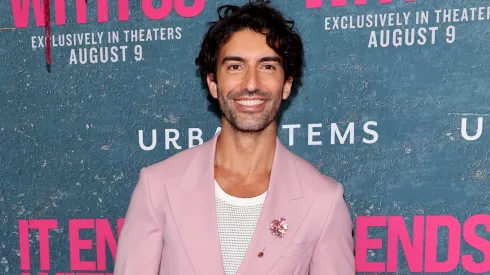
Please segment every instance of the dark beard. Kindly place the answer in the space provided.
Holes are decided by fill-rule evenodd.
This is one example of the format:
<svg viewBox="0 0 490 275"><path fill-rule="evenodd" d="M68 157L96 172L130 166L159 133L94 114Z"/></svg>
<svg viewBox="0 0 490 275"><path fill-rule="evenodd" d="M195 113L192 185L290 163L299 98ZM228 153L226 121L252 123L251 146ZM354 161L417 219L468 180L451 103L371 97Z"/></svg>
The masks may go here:
<svg viewBox="0 0 490 275"><path fill-rule="evenodd" d="M278 93L278 97L275 97L271 94L259 90L249 91L232 92L228 93L226 98L222 98L222 94L218 89L218 99L220 108L223 116L233 127L236 131L248 133L254 133L262 131L275 121L277 115L282 101L282 92ZM235 109L233 105L235 99L244 96L253 96L256 95L266 99L266 106L262 114L254 115L256 114L248 116L246 114Z"/></svg>

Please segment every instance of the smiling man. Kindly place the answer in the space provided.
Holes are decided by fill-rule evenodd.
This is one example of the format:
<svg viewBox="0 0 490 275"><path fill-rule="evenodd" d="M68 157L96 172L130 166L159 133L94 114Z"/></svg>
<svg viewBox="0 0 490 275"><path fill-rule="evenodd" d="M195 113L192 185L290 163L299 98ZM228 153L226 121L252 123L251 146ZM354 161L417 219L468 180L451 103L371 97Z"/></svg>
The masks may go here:
<svg viewBox="0 0 490 275"><path fill-rule="evenodd" d="M277 117L282 101L290 98L293 82L301 78L303 71L303 46L300 36L293 30L291 21L285 20L282 14L264 1L249 3L241 7L228 5L218 8L219 20L211 23L201 45L201 50L196 60L203 82L207 85L210 94L219 104L222 115L222 130L210 140L199 146L185 150L165 160L142 169L129 206L119 240L114 275L211 275L299 275L355 275L351 219L343 197L343 187L330 177L323 175L309 163L283 146L277 136Z"/></svg>

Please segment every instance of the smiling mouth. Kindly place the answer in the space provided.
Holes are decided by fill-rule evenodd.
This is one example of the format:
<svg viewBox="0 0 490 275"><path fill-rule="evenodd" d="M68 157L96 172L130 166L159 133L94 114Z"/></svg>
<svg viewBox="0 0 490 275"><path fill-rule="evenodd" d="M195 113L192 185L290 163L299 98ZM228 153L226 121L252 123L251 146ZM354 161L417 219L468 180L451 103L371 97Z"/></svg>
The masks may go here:
<svg viewBox="0 0 490 275"><path fill-rule="evenodd" d="M261 104L265 102L265 100L235 100L235 102L241 105L246 106L256 106Z"/></svg>

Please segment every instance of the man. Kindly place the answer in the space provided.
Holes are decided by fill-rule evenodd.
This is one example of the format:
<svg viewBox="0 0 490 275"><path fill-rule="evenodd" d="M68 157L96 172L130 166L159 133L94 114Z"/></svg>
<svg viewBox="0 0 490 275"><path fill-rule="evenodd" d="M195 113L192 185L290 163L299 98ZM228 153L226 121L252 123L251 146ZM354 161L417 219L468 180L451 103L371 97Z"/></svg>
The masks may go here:
<svg viewBox="0 0 490 275"><path fill-rule="evenodd" d="M277 137L277 116L282 101L290 97L293 81L302 77L303 49L300 37L278 11L270 7L267 2L252 2L241 7L225 6L218 9L219 20L212 24L203 41L196 63L212 97L218 101L222 114L222 129L215 137L201 145L181 152L163 161L142 169L132 197L119 240L114 275L265 275L355 275L351 218L343 198L343 187L332 179L319 173L313 166L284 147Z"/></svg>

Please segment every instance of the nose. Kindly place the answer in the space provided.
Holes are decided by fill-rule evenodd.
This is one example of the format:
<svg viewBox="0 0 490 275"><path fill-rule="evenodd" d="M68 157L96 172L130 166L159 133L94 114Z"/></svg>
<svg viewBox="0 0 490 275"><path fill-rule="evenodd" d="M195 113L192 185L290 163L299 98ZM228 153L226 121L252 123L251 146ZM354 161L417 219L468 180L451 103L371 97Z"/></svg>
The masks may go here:
<svg viewBox="0 0 490 275"><path fill-rule="evenodd" d="M245 88L249 91L255 91L258 87L258 78L256 70L252 69L249 69L245 77Z"/></svg>

